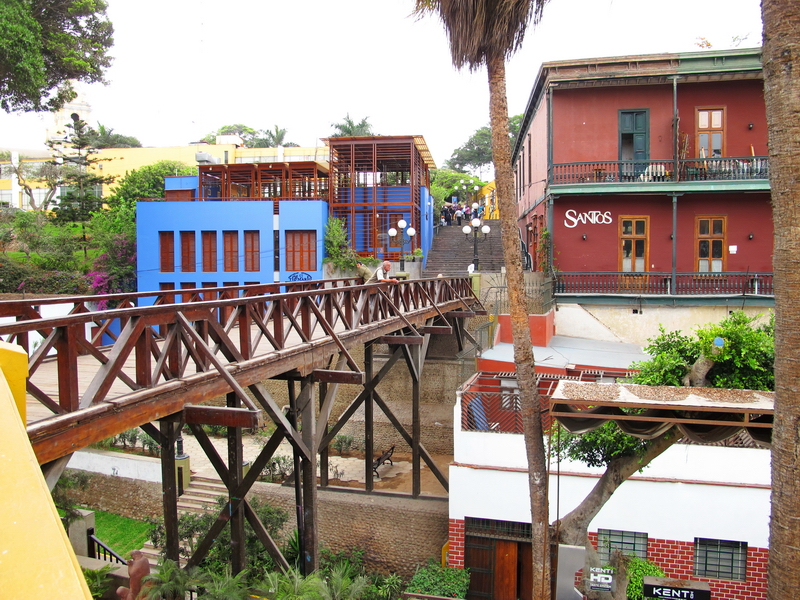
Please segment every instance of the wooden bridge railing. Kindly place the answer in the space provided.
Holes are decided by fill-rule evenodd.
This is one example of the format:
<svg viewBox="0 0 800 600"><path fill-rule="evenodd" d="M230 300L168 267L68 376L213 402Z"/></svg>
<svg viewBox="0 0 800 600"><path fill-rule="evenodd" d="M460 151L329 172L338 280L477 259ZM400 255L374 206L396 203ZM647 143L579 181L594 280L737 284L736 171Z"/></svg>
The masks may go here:
<svg viewBox="0 0 800 600"><path fill-rule="evenodd" d="M363 374L347 348L400 330L411 336L424 333L427 321L450 311L467 310L477 302L467 278L439 278L390 284L354 285L348 280L333 282L303 282L284 286L305 291L256 294L257 285L236 291L218 287L220 299L206 300L209 289L164 291L156 294L129 294L122 298L105 297L126 306L92 313L87 305L98 297L57 299L75 304L72 315L44 318L30 305L21 314L31 318L0 325L0 335L7 342L26 344L30 333L38 332L44 340L30 353L27 391L55 415L28 425L28 433L41 464L127 429L182 410L185 403L197 404L233 390L251 414L265 410L276 424L286 419L268 393L253 392L255 384L293 370L304 376L313 373L330 381L362 383ZM95 345L100 337L113 329L112 324L119 328L112 345L103 349ZM344 357L348 371L326 371L334 353ZM144 297L155 302L150 306L129 306ZM88 325L99 332L88 340L84 334ZM180 294L185 301L179 304L163 303ZM290 441L299 448L304 445L298 436ZM91 421L94 427L75 427ZM256 401L244 391L248 386ZM231 299L222 296L240 293ZM437 333L446 327L440 323Z"/></svg>

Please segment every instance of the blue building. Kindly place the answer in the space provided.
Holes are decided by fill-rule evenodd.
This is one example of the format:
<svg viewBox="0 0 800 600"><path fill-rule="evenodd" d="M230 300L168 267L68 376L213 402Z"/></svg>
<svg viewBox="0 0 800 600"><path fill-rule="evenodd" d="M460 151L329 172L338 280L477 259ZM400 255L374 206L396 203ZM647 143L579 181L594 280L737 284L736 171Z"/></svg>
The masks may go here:
<svg viewBox="0 0 800 600"><path fill-rule="evenodd" d="M324 240L325 228L330 215L344 220L355 250L362 255L396 261L418 248L427 255L433 236L433 200L429 193L430 181L429 169L435 166L421 136L383 136L327 139L330 161L307 160L256 162L246 156L235 156L232 163L199 165L199 176L165 178L165 201L140 201L137 206L138 290L181 289L316 279L323 279ZM417 233L413 236L388 234L402 220Z"/></svg>

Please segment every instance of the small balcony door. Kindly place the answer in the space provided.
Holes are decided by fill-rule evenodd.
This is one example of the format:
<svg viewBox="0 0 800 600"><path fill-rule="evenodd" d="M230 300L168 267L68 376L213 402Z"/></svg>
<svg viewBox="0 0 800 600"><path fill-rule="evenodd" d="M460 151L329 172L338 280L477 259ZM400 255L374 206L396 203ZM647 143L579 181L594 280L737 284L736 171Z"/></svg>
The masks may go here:
<svg viewBox="0 0 800 600"><path fill-rule="evenodd" d="M622 163L621 168L622 179L633 179L646 170L649 157L649 110L619 110L619 159Z"/></svg>

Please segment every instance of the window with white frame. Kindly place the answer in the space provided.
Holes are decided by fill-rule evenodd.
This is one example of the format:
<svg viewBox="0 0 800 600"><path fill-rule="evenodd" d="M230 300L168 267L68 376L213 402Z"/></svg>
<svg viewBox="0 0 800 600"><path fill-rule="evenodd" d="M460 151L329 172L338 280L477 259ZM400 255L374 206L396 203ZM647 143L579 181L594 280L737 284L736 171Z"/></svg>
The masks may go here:
<svg viewBox="0 0 800 600"><path fill-rule="evenodd" d="M647 559L648 533L619 530L598 529L598 540L597 547L598 553L602 561L606 563L609 562L614 551L619 550L624 554L630 556L636 556L645 560Z"/></svg>
<svg viewBox="0 0 800 600"><path fill-rule="evenodd" d="M746 581L747 542L699 538L695 538L694 571L694 576Z"/></svg>

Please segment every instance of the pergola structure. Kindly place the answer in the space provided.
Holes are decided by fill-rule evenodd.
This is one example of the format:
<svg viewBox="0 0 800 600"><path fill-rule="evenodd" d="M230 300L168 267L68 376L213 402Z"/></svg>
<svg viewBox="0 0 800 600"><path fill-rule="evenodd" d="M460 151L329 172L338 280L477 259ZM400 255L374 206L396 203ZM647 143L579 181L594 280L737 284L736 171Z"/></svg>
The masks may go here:
<svg viewBox="0 0 800 600"><path fill-rule="evenodd" d="M421 210L421 187L430 188L430 169L437 167L422 136L373 136L367 137L337 137L322 140L330 147L330 174L331 180L330 215L344 221L356 250L363 255L381 256L386 260L398 260L403 249L402 240L393 240L385 233L401 219L405 219L409 225L419 231L422 225ZM419 247L419 238L411 238L409 252Z"/></svg>
<svg viewBox="0 0 800 600"><path fill-rule="evenodd" d="M698 443L718 442L731 437L744 430L759 444L770 445L774 408L774 392L696 387L650 386L621 383L598 383L561 380L550 398L550 414L572 433L583 433L598 428L611 419L624 433L645 439L653 439L676 425L684 436Z"/></svg>

